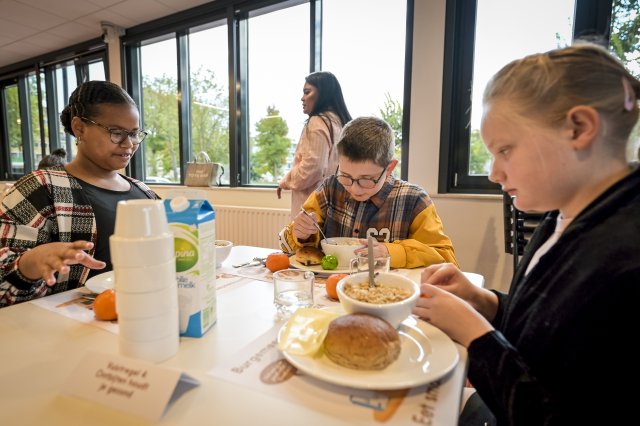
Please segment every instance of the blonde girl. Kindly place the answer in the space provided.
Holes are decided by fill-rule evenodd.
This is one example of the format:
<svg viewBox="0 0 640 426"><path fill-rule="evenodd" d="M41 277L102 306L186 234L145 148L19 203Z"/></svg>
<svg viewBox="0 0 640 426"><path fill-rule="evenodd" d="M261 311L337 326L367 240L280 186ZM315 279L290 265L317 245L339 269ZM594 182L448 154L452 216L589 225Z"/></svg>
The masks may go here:
<svg viewBox="0 0 640 426"><path fill-rule="evenodd" d="M489 178L515 199L515 205L522 210L549 211L529 243L508 294L473 287L452 264L435 265L424 270L421 289L426 298L422 298L413 312L446 332L450 337L468 348L470 381L477 390L474 413L465 409L460 423L520 425L623 424L635 417L634 395L626 388L640 379L632 347L637 339L640 322L637 312L640 298L640 171L630 166L625 156L626 146L637 120L640 82L604 49L594 45L584 44L530 56L510 63L497 73L486 87L481 135L494 160Z"/></svg>

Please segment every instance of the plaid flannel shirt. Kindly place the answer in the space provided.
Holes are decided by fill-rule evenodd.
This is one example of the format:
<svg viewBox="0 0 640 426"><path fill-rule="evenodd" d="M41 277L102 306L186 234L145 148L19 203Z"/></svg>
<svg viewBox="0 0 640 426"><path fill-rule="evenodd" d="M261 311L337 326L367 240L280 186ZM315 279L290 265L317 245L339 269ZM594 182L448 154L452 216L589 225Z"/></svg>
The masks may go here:
<svg viewBox="0 0 640 426"><path fill-rule="evenodd" d="M80 265L72 265L68 274L58 274L56 284L50 287L45 284L44 280L30 280L22 275L17 268L17 260L22 253L39 245L52 242L71 242L79 240L86 240L96 243L97 235L96 221L90 202L84 194L80 182L65 171L62 166L33 172L19 179L0 204L0 247L9 247L9 252L0 257L0 307L17 303L79 287L86 281L90 269ZM125 179L137 186L150 198L158 198L156 194L143 183L123 175ZM93 255L93 248L88 254Z"/></svg>
<svg viewBox="0 0 640 426"><path fill-rule="evenodd" d="M305 210L316 213L319 223L327 237L352 237L365 238L372 233L380 242L384 242L391 256L391 268L412 268L447 262L457 264L451 240L444 233L442 223L428 194L418 186L389 176L379 192L367 200L361 202L353 200L345 189L337 180L335 176L330 176L312 193L304 204ZM314 234L306 241L298 241L292 234L293 222L280 232L281 247L285 252L293 253L303 245L319 245L319 234Z"/></svg>

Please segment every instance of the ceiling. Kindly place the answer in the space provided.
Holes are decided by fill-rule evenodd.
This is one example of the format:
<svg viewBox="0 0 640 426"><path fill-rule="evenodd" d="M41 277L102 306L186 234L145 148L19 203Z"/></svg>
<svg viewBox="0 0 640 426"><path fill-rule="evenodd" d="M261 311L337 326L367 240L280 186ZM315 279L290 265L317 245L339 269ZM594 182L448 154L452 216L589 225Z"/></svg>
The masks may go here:
<svg viewBox="0 0 640 426"><path fill-rule="evenodd" d="M101 22L107 22L123 28L128 28L209 2L206 0L0 0L0 67L15 63L101 36L102 32Z"/></svg>

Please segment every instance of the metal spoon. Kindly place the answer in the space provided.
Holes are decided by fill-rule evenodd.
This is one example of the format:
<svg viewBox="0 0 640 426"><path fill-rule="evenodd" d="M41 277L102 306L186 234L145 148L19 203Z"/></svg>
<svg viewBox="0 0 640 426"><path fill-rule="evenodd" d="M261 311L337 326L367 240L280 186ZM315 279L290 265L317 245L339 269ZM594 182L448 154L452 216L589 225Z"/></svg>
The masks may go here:
<svg viewBox="0 0 640 426"><path fill-rule="evenodd" d="M375 270L373 248L374 244L374 240L373 235L369 234L367 238L367 251L368 263L369 283L370 287L377 287L375 280Z"/></svg>
<svg viewBox="0 0 640 426"><path fill-rule="evenodd" d="M326 237L326 236L319 225L315 220L312 215L305 210L301 206L301 211L303 212L312 219L315 227L316 227L327 244L338 245L336 244L338 243L333 240Z"/></svg>

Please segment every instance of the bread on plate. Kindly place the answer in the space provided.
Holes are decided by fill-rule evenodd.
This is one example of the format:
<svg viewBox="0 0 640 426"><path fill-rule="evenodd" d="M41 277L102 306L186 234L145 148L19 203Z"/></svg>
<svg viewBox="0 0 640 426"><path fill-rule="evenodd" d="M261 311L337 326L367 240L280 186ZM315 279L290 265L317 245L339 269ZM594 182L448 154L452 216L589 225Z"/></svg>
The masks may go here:
<svg viewBox="0 0 640 426"><path fill-rule="evenodd" d="M395 361L399 356L401 349L400 337L398 331L386 321L378 317L366 314L349 314L337 318L330 323L323 345L326 356L335 363L348 368L363 370L380 370L385 368Z"/></svg>
<svg viewBox="0 0 640 426"><path fill-rule="evenodd" d="M294 256L295 260L301 264L306 266L317 265L321 264L322 259L324 254L319 248L310 246L306 246L299 248Z"/></svg>

